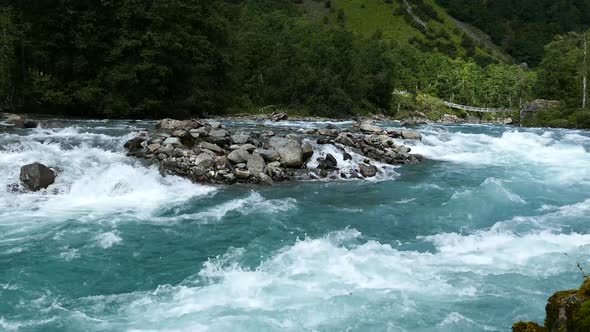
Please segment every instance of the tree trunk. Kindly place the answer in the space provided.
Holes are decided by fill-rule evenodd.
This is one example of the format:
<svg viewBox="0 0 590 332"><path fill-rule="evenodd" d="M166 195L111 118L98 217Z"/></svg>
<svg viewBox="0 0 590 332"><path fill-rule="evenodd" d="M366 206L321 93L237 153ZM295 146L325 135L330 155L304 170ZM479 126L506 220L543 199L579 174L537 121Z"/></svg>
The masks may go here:
<svg viewBox="0 0 590 332"><path fill-rule="evenodd" d="M586 34L585 32L583 36L584 40L584 56L583 77L583 89L582 104L582 108L586 108L587 98L587 77L588 73L587 58L587 41Z"/></svg>

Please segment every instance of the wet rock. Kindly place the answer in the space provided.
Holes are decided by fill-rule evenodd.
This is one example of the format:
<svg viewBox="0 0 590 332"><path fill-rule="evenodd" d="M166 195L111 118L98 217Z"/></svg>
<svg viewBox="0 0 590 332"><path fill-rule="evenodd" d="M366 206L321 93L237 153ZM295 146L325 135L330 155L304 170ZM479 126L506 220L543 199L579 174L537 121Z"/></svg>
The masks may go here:
<svg viewBox="0 0 590 332"><path fill-rule="evenodd" d="M288 120L288 114L283 112L274 112L269 116L269 120L272 121L276 122L280 121L284 121Z"/></svg>
<svg viewBox="0 0 590 332"><path fill-rule="evenodd" d="M233 143L238 144L245 144L250 142L251 141L251 137L249 135L242 133L239 134L231 135L231 139Z"/></svg>
<svg viewBox="0 0 590 332"><path fill-rule="evenodd" d="M475 116L469 115L466 118L466 122L470 124L480 124L481 122L480 118Z"/></svg>
<svg viewBox="0 0 590 332"><path fill-rule="evenodd" d="M343 152L343 160L347 161L348 160L352 160L352 155L346 152Z"/></svg>
<svg viewBox="0 0 590 332"><path fill-rule="evenodd" d="M373 122L369 120L365 121L363 121L360 125L360 129L362 132L371 133L381 133L383 132L383 128L373 125Z"/></svg>
<svg viewBox="0 0 590 332"><path fill-rule="evenodd" d="M266 164L262 156L256 153L252 153L254 154L248 156L247 162L247 166L248 170L255 174L263 172L265 172L266 168Z"/></svg>
<svg viewBox="0 0 590 332"><path fill-rule="evenodd" d="M21 116L14 114L9 114L4 121L5 122L19 128L35 128L39 125L36 121L29 120Z"/></svg>
<svg viewBox="0 0 590 332"><path fill-rule="evenodd" d="M251 176L251 172L247 170L235 169L233 175L234 173L234 176L240 179L247 179Z"/></svg>
<svg viewBox="0 0 590 332"><path fill-rule="evenodd" d="M198 145L203 149L206 149L211 151L219 155L223 155L225 152L225 150L217 145L207 142L202 142Z"/></svg>
<svg viewBox="0 0 590 332"><path fill-rule="evenodd" d="M206 127L201 127L199 128L191 129L189 132L191 136L192 137L196 139L197 138L207 137L209 134L209 129Z"/></svg>
<svg viewBox="0 0 590 332"><path fill-rule="evenodd" d="M247 161L250 154L246 150L242 149L238 149L233 151L227 156L230 161L235 164L245 163Z"/></svg>
<svg viewBox="0 0 590 332"><path fill-rule="evenodd" d="M256 175L256 176L260 181L260 183L266 185L270 186L274 185L274 180L268 175L262 172L261 172Z"/></svg>
<svg viewBox="0 0 590 332"><path fill-rule="evenodd" d="M257 149L254 151L263 157L265 161L270 162L274 162L280 159L280 154L279 156L278 152L273 149Z"/></svg>
<svg viewBox="0 0 590 332"><path fill-rule="evenodd" d="M161 146L160 148L155 151L156 153L161 154L167 155L171 155L174 150L174 148L172 145L168 144L168 145Z"/></svg>
<svg viewBox="0 0 590 332"><path fill-rule="evenodd" d="M304 162L306 162L312 157L314 153L313 146L310 144L306 142L307 143L302 144L301 148L302 150L302 157Z"/></svg>
<svg viewBox="0 0 590 332"><path fill-rule="evenodd" d="M302 148L300 143L295 140L289 138L277 137L270 137L269 142L270 146L276 150L279 154L281 158L281 162L283 166L291 168L297 168L303 166L303 153Z"/></svg>
<svg viewBox="0 0 590 332"><path fill-rule="evenodd" d="M450 124L459 123L463 121L457 116L452 114L451 114L443 114L443 115L440 122Z"/></svg>
<svg viewBox="0 0 590 332"><path fill-rule="evenodd" d="M182 145L182 143L179 138L175 137L169 137L164 140L163 145L171 145L175 147L181 147Z"/></svg>
<svg viewBox="0 0 590 332"><path fill-rule="evenodd" d="M163 119L157 123L155 127L156 127L157 130L172 130L170 131L179 130L185 130L191 127L193 123L189 120L178 120L172 119L166 118L168 119Z"/></svg>
<svg viewBox="0 0 590 332"><path fill-rule="evenodd" d="M195 165L202 168L207 169L211 168L212 167L214 163L214 159L213 158L210 154L206 153L202 153L197 156L197 157L194 162Z"/></svg>
<svg viewBox="0 0 590 332"><path fill-rule="evenodd" d="M252 144L243 144L245 145L241 145L240 148L245 150L249 152L249 153L253 152L256 148L257 147Z"/></svg>
<svg viewBox="0 0 590 332"><path fill-rule="evenodd" d="M373 165L361 164L358 167L361 175L366 178L375 177L378 171L377 167Z"/></svg>
<svg viewBox="0 0 590 332"><path fill-rule="evenodd" d="M413 131L405 131L405 130L401 132L401 134L403 139L416 140L420 140L422 139L422 135L420 133Z"/></svg>
<svg viewBox="0 0 590 332"><path fill-rule="evenodd" d="M33 163L21 167L20 174L20 179L23 184L27 188L32 191L37 191L46 188L50 185L54 183L56 177L55 172L46 166L42 164L38 163Z"/></svg>
<svg viewBox="0 0 590 332"><path fill-rule="evenodd" d="M145 139L141 137L136 137L131 139L124 144L124 148L131 152L135 152L139 150L143 149L142 143L146 140Z"/></svg>
<svg viewBox="0 0 590 332"><path fill-rule="evenodd" d="M158 150L161 146L161 144L157 143L152 143L154 144L149 144L147 147L149 151L153 153Z"/></svg>

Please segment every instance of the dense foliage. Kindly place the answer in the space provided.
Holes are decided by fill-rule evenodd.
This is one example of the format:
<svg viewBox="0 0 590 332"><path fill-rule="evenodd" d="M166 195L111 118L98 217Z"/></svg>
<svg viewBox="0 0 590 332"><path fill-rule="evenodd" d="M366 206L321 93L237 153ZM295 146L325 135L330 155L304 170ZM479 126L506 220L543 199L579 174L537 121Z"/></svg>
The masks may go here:
<svg viewBox="0 0 590 332"><path fill-rule="evenodd" d="M400 101L401 96L414 95L414 100L436 98L479 106L507 106L518 107L540 95L565 100L574 108L580 107L580 35L571 34L548 45L546 55L537 72L525 66L479 61L475 55L475 44L463 34L463 52L454 52L422 43L416 48L411 40L397 40L377 30L372 34L354 32L347 23L348 14L333 1L324 1L320 7L334 16L333 20L312 20L295 0L163 0L159 1L129 0L76 0L18 1L0 0L0 107L32 112L115 117L149 117L203 115L254 111L269 105L314 115L341 117L362 113L394 113L405 105L409 108L417 106ZM413 1L415 12L431 22L447 22L426 1ZM449 36L448 40L455 40L458 35ZM441 39L434 33L432 41ZM427 30L422 36L433 34Z"/></svg>
<svg viewBox="0 0 590 332"><path fill-rule="evenodd" d="M448 9L450 14L461 20L471 23L491 35L494 41L501 46L518 61L525 62L534 67L541 61L543 54L543 46L551 41L553 36L571 31L580 31L590 26L590 0L500 0L496 1L476 0L436 0L442 5Z"/></svg>

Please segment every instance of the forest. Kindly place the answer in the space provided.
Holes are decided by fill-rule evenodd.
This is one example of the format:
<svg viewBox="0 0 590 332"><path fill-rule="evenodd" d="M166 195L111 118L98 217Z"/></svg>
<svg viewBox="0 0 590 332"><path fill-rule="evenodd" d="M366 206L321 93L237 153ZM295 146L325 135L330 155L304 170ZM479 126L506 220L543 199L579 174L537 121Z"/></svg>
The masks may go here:
<svg viewBox="0 0 590 332"><path fill-rule="evenodd" d="M545 0L531 12L529 1L513 2L508 0L491 2L440 0L438 5L424 0L412 1L414 10L408 21L420 16L419 22L444 22L436 8L441 5L458 18L477 25L490 34L514 60L504 61L490 57L482 58L477 42L460 33L459 49L440 39L457 40L442 29L435 33L413 22L423 37L404 40L393 38L380 29L368 34L359 33L348 24L348 13L334 1L291 0L157 0L72 0L20 1L0 0L0 109L21 112L120 118L144 118L202 116L251 112L270 105L302 114L337 117L374 113L393 115L401 110L421 110L430 98L450 100L476 106L519 107L536 98L561 100L563 106L560 111L543 115L540 120L567 127L590 127L590 120L583 108L582 79L589 73L584 54L589 0L567 1L568 11ZM301 3L313 1L329 13L322 19L310 19ZM497 30L491 23L507 11L513 14ZM391 15L409 15L405 12L391 10ZM532 38L525 31L542 31ZM394 5L394 0L372 0ZM543 30L535 28L541 24L548 25Z"/></svg>

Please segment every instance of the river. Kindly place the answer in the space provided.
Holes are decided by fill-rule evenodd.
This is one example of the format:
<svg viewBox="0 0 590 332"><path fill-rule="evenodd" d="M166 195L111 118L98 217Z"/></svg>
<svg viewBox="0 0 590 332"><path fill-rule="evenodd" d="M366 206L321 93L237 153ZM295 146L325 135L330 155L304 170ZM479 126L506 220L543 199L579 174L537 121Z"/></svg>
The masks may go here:
<svg viewBox="0 0 590 332"><path fill-rule="evenodd" d="M270 187L197 185L176 177L161 177L157 168L125 156L122 144L141 129L154 127L151 121L56 120L45 120L41 128L0 130L0 330L13 331L507 331L516 320L543 320L546 300L556 290L578 287L583 280L576 263L590 271L590 132L570 130L534 129L480 125L426 126L419 128L424 140L412 144L413 151L429 158L422 164L392 168L372 181L355 180L299 182ZM18 180L20 165L36 161L60 169L56 183L40 193L14 193L5 189ZM266 126L293 128L325 127L326 123L286 122ZM252 127L254 123L226 122L229 127Z"/></svg>

